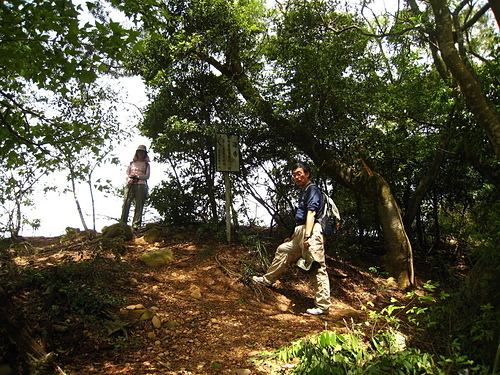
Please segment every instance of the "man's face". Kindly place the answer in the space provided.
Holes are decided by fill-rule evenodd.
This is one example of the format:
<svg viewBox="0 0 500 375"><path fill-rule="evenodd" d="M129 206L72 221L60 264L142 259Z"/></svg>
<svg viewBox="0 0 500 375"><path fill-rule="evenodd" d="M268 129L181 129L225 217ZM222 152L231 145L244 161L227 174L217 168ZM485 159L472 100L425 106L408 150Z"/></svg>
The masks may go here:
<svg viewBox="0 0 500 375"><path fill-rule="evenodd" d="M294 181L297 185L303 189L309 182L309 180L310 172L304 172L303 168L300 167L294 170L293 170L292 174Z"/></svg>

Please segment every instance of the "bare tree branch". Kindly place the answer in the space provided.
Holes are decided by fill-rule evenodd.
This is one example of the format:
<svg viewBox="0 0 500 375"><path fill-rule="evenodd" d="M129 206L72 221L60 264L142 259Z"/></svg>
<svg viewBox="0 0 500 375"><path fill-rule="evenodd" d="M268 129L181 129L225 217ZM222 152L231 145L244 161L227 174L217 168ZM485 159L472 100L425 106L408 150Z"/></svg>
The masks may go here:
<svg viewBox="0 0 500 375"><path fill-rule="evenodd" d="M490 4L485 4L468 22L461 27L461 30L464 31L468 29L474 25L491 7Z"/></svg>

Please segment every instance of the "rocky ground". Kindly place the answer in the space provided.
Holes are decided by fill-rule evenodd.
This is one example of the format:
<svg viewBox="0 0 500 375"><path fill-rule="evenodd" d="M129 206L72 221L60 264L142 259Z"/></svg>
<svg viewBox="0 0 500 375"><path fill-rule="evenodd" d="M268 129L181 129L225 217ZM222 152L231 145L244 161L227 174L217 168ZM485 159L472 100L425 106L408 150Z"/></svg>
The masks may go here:
<svg viewBox="0 0 500 375"><path fill-rule="evenodd" d="M197 231L163 228L160 236L149 242L140 234L122 244L103 242L99 235L93 239L79 233L55 238L25 238L14 244L2 244L12 256L2 259L0 274L1 285L11 297L19 318L15 323L27 326L31 335L46 352L58 353L55 362L65 374L281 374L291 366L266 357L261 353L269 353L291 342L325 330L347 331L352 325L368 319L364 309L368 303L380 308L389 303L391 297L403 295L385 280L374 276L358 257L355 265L329 251L328 263L331 280L333 308L328 316L311 316L304 313L313 304L307 275L293 266L273 288L257 286L249 278L263 269L261 253L267 251L272 255L279 241L267 238L264 230L237 237L231 243ZM140 259L143 254L170 248L174 260L163 266L149 267ZM106 296L110 307L93 306L95 295ZM8 354L4 349L4 361Z"/></svg>

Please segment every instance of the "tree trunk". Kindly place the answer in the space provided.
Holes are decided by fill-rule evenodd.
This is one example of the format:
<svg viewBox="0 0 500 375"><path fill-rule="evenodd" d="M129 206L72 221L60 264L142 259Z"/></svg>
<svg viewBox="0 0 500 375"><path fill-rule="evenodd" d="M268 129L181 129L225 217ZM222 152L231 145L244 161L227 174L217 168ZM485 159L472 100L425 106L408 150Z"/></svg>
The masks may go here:
<svg viewBox="0 0 500 375"><path fill-rule="evenodd" d="M338 162L333 161L329 163L323 162L321 170L338 182L359 192L369 199L375 206L382 229L386 251L386 268L390 276L394 277L397 281L399 286L404 288L415 283L412 246L407 235L399 206L386 180L378 174L373 172L369 174L364 170L360 173L355 174L350 168L344 167ZM341 171L336 172L337 168Z"/></svg>
<svg viewBox="0 0 500 375"><path fill-rule="evenodd" d="M431 0L430 2L435 18L435 26L434 35L440 50L441 56L451 74L456 80L469 109L475 117L478 123L483 127L497 157L500 157L500 118L498 114L490 104L479 82L474 73L468 68L468 64L462 57L456 47L455 32L459 32L459 30L454 30L453 21L450 10L448 7L448 1L444 0Z"/></svg>
<svg viewBox="0 0 500 375"><path fill-rule="evenodd" d="M386 267L389 274L397 280L399 286L406 287L415 283L413 267L413 260L412 247L405 230L400 210L387 182L381 177L377 175L375 178L373 192L376 193L376 206L379 217L381 221L386 249Z"/></svg>
<svg viewBox="0 0 500 375"><path fill-rule="evenodd" d="M70 180L72 188L73 195L77 209L78 212L83 226L85 231L88 231L88 228L86 224L82 209L77 196L75 180L75 174L72 166L71 163L68 166L68 167L70 171Z"/></svg>
<svg viewBox="0 0 500 375"><path fill-rule="evenodd" d="M500 29L500 1L498 0L488 0L488 4L489 3L494 14L496 20L499 27Z"/></svg>

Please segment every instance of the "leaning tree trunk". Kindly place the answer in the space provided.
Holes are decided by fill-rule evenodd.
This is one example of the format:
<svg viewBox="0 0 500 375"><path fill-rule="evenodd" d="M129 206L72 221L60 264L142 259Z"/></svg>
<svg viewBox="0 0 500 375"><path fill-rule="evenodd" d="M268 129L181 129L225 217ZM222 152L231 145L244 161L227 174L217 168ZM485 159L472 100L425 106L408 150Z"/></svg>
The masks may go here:
<svg viewBox="0 0 500 375"><path fill-rule="evenodd" d="M428 23L428 29L433 29L431 37L433 44L432 48L438 47L442 60L453 77L456 80L469 109L479 124L483 127L488 138L497 157L500 158L500 118L494 106L486 95L474 71L470 68L470 64L467 60L466 56L457 49L457 44L462 43L461 30L459 25L454 26L454 20L447 0L431 0L429 3L432 9L434 16L434 28L432 23ZM407 0L411 7L417 12L419 12L416 0ZM494 0L490 3L496 5L492 8L497 11L499 7ZM435 64L440 66L440 61ZM459 48L463 51L463 46Z"/></svg>
<svg viewBox="0 0 500 375"><path fill-rule="evenodd" d="M386 180L381 176L375 172L366 170L360 173L334 160L319 162L317 152L310 155L323 172L334 180L353 190L358 191L374 203L382 228L386 253L386 268L390 276L396 279L400 287L404 288L414 284L415 280L413 262L413 251L411 243L407 235L399 206Z"/></svg>
<svg viewBox="0 0 500 375"><path fill-rule="evenodd" d="M396 279L400 287L406 287L414 284L413 257L412 246L406 233L399 207L386 181L378 175L372 176L373 182L373 191L376 195L376 207L382 226L386 251L386 268L389 274Z"/></svg>
<svg viewBox="0 0 500 375"><path fill-rule="evenodd" d="M399 286L403 288L414 285L415 281L413 259L413 251L411 243L407 235L399 206L387 182L382 176L377 173L367 169L360 172L334 160L320 162L317 158L313 157L313 159L323 172L337 182L362 194L374 204L381 224L386 252L386 270L391 277L395 278Z"/></svg>

